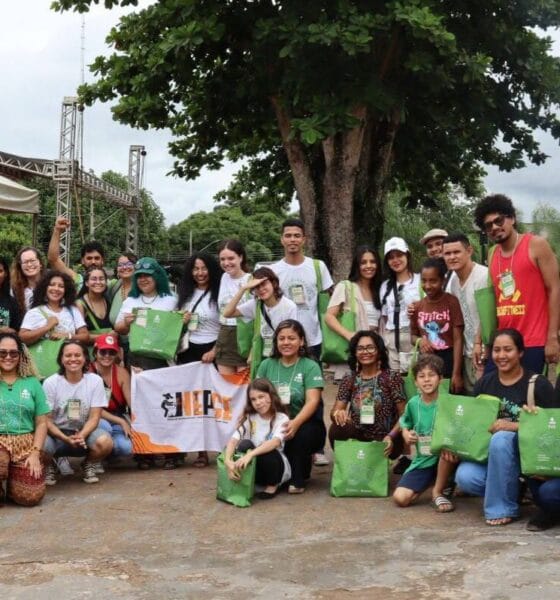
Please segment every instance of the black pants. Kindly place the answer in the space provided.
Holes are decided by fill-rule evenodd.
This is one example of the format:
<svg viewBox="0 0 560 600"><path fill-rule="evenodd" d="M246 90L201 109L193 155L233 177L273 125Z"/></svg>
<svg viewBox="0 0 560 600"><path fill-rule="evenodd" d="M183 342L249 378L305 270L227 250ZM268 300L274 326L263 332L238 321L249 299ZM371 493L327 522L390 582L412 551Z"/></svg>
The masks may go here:
<svg viewBox="0 0 560 600"><path fill-rule="evenodd" d="M279 485L284 474L285 464L279 451L275 449L268 453L255 457L256 462L255 483L264 486L270 486ZM250 440L241 440L237 448L238 452L246 452L256 447Z"/></svg>
<svg viewBox="0 0 560 600"><path fill-rule="evenodd" d="M214 347L216 342L214 341L209 343L203 344L198 344L190 343L188 349L183 352L177 354L176 358L176 362L178 365L201 361L203 355L208 352Z"/></svg>
<svg viewBox="0 0 560 600"><path fill-rule="evenodd" d="M297 487L304 487L305 480L309 478L311 473L312 459L313 454L322 450L324 446L326 437L326 429L324 423L316 418L312 418L300 427L293 439L285 442L285 452L290 464L292 472L291 484Z"/></svg>

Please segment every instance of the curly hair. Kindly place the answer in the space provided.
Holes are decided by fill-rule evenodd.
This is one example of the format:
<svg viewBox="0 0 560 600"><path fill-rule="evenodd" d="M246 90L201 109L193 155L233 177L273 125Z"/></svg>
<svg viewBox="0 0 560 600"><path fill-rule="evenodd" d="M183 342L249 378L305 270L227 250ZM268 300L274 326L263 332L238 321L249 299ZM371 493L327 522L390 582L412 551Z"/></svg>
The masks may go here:
<svg viewBox="0 0 560 600"><path fill-rule="evenodd" d="M372 330L360 330L354 334L349 343L348 356L348 365L353 372L359 372L360 366L357 357L357 347L360 340L366 337L372 340L377 350L379 362L381 370L389 369L389 361L388 352L381 336Z"/></svg>
<svg viewBox="0 0 560 600"><path fill-rule="evenodd" d="M12 339L16 343L20 356L17 368L17 375L22 378L31 376L38 377L38 373L27 348L15 333L2 332L4 333L0 333L0 342L4 339Z"/></svg>
<svg viewBox="0 0 560 600"><path fill-rule="evenodd" d="M63 281L65 290L62 304L69 307L75 303L77 295L75 284L69 275L55 270L47 270L35 288L33 300L31 307L34 308L47 304L47 289L51 281L55 277L60 277Z"/></svg>
<svg viewBox="0 0 560 600"><path fill-rule="evenodd" d="M474 217L476 225L483 230L484 228L484 220L487 215L497 213L516 220L516 212L511 199L507 196L502 194L493 194L483 198L476 207L474 211Z"/></svg>
<svg viewBox="0 0 560 600"><path fill-rule="evenodd" d="M440 378L443 378L445 365L443 359L439 356L435 354L429 353L420 354L417 361L412 368L412 373L415 379L420 371L426 368L433 370Z"/></svg>

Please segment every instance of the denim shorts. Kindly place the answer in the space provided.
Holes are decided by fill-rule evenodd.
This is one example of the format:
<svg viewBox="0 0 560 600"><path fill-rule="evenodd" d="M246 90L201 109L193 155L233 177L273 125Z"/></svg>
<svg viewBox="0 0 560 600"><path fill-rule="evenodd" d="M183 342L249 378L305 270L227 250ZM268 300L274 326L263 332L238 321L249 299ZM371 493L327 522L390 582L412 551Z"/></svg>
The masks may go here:
<svg viewBox="0 0 560 600"><path fill-rule="evenodd" d="M399 481L396 487L403 487L411 490L416 493L421 493L434 484L437 476L437 463L431 467L415 469L405 472Z"/></svg>
<svg viewBox="0 0 560 600"><path fill-rule="evenodd" d="M76 448L66 443L62 440L48 435L43 448L44 452L52 456L60 457L63 456L77 457L86 456L88 449ZM86 444L89 450L99 438L103 436L111 436L105 431L99 427L90 433L86 440Z"/></svg>

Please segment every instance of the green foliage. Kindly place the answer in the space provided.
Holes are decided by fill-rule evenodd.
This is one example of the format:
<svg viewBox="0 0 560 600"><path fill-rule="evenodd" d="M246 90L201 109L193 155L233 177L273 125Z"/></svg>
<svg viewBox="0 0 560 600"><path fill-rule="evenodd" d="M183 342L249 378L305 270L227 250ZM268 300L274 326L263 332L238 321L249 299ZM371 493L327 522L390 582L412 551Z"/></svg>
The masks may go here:
<svg viewBox="0 0 560 600"><path fill-rule="evenodd" d="M247 251L250 262L277 260L283 253L280 243L280 233L283 216L269 212L260 212L253 215L245 215L239 207L219 206L211 212L200 212L193 214L180 223L170 226L168 231L169 241L169 256L172 261L183 261L189 254L189 245L192 232L192 245L193 251L206 250L211 253L215 253L218 242L228 238L239 239L244 245Z"/></svg>
<svg viewBox="0 0 560 600"><path fill-rule="evenodd" d="M560 211L549 204L545 203L539 203L537 207L532 214L532 224L530 227L531 231L546 238L550 244L557 257L560 257Z"/></svg>

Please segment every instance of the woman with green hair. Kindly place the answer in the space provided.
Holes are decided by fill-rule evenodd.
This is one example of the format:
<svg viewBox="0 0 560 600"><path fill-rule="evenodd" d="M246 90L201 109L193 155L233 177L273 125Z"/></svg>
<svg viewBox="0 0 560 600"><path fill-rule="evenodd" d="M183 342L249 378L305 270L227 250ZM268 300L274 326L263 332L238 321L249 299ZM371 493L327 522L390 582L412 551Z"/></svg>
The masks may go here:
<svg viewBox="0 0 560 600"><path fill-rule="evenodd" d="M163 268L155 259L149 257L139 258L135 265L131 288L128 297L124 301L116 319L115 330L121 335L128 335L131 325L137 317L133 309L145 308L166 311L172 311L176 308L177 299L170 291L168 275ZM131 367L147 370L167 367L167 361L160 359L153 358L130 352L128 356ZM157 455L135 455L139 469L148 469L153 466ZM173 459L164 460L164 468L174 468Z"/></svg>

